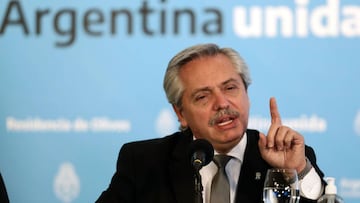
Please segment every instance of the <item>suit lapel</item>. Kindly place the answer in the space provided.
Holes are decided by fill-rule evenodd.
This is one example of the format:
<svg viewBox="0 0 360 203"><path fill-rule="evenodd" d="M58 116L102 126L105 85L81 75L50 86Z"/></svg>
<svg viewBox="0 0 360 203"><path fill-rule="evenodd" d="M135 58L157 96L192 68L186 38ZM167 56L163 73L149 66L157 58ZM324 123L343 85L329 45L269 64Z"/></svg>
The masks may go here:
<svg viewBox="0 0 360 203"><path fill-rule="evenodd" d="M172 156L170 160L169 167L170 177L172 185L176 200L179 203L188 203L194 201L194 172L192 167L190 163L188 152L188 146L192 140L192 136L191 132L187 131L188 132L180 133L178 141L174 148Z"/></svg>
<svg viewBox="0 0 360 203"><path fill-rule="evenodd" d="M266 171L269 166L262 158L258 148L258 142L259 136L257 131L253 130L247 130L247 145L245 150L244 159L241 168L240 175L237 188L236 198L236 202L240 203L241 202L261 202L262 193L263 185L266 173Z"/></svg>

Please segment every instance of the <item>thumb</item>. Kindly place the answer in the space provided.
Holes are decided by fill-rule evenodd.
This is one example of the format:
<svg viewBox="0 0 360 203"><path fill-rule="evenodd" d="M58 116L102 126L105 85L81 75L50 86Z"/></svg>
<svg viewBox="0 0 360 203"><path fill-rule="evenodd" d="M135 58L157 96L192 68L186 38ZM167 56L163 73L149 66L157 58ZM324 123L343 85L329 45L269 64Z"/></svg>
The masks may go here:
<svg viewBox="0 0 360 203"><path fill-rule="evenodd" d="M259 136L258 145L261 152L263 149L266 149L267 142L267 138L266 138L265 134L264 134L260 132L259 131Z"/></svg>

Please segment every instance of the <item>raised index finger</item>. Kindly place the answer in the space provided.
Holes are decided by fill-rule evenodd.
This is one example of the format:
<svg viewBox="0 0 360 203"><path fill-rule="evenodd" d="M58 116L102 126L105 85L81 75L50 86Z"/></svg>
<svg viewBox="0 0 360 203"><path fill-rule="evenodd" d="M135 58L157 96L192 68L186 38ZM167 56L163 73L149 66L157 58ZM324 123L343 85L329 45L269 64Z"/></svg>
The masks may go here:
<svg viewBox="0 0 360 203"><path fill-rule="evenodd" d="M280 125L282 124L280 114L278 110L278 109L275 97L271 97L270 100L270 109L271 121L271 125Z"/></svg>

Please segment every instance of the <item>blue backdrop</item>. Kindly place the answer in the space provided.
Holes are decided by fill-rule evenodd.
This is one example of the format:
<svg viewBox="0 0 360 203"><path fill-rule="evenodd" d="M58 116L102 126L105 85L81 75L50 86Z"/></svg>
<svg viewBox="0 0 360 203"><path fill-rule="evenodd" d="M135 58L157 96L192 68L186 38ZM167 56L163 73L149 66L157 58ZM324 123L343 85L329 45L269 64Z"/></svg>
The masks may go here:
<svg viewBox="0 0 360 203"><path fill-rule="evenodd" d="M204 1L174 0L124 1L118 0L98 1L94 0L62 1L29 0L17 1L0 0L0 170L5 181L11 202L17 203L60 202L94 202L108 184L114 172L119 149L125 142L163 136L177 130L178 123L163 93L162 82L167 63L173 55L184 48L197 43L211 42L232 47L239 51L250 67L253 83L250 87L251 111L250 127L266 132L269 124L268 102L271 95L276 97L284 122L302 133L307 143L315 148L319 164L326 174L336 178L339 193L347 203L360 202L360 98L359 89L360 63L359 58L360 36L360 6L358 0L271 0L267 1L255 0L230 1L212 0Z"/></svg>

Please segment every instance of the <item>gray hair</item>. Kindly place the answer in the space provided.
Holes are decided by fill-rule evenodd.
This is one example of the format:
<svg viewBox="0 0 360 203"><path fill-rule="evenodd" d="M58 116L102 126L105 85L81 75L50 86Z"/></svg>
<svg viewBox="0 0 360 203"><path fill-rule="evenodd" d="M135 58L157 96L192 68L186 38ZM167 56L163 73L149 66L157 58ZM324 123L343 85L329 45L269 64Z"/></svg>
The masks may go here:
<svg viewBox="0 0 360 203"><path fill-rule="evenodd" d="M184 90L182 82L179 76L179 72L182 67L189 62L196 59L203 57L211 56L215 56L219 54L222 54L228 57L241 77L245 86L246 90L251 83L250 73L246 64L238 52L231 48L221 48L215 44L200 44L187 48L180 52L171 59L168 65L163 82L163 86L169 103L178 107L181 108L182 104L182 96Z"/></svg>

